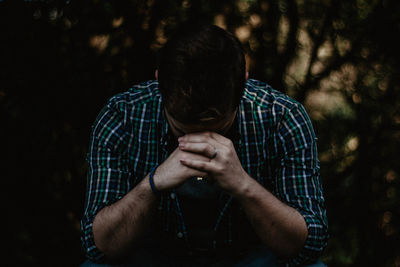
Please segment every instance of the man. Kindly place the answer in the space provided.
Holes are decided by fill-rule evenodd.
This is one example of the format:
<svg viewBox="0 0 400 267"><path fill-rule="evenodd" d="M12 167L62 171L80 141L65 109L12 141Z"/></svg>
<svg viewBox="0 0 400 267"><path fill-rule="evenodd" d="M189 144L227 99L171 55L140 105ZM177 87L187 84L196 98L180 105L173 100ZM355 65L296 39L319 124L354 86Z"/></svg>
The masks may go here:
<svg viewBox="0 0 400 267"><path fill-rule="evenodd" d="M262 82L247 79L244 55L239 41L231 34L215 26L205 26L189 30L181 30L162 48L156 81L144 82L112 98L100 113L93 127L88 155L89 168L85 214L82 220L83 245L89 260L87 266L95 262L122 263L138 266L275 266L279 264L296 265L312 264L318 259L327 241L327 223L317 157L316 138L308 116L300 104Z"/></svg>

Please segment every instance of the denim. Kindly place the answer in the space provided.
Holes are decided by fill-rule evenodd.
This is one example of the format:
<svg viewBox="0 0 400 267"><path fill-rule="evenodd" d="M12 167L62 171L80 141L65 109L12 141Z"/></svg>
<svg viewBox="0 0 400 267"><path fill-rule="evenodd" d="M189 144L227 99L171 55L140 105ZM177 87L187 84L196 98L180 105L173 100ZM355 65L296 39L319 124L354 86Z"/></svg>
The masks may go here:
<svg viewBox="0 0 400 267"><path fill-rule="evenodd" d="M269 266L271 267L278 266L278 260L266 247L257 247L243 255L231 255L222 257L198 256L190 256L185 254L179 255L160 252L159 250L145 249L139 249L133 253L133 254L126 263L113 265L107 264L100 264L92 262L88 260L81 265L81 267L126 267L130 266L141 267L180 267L178 266L187 267L199 267L203 266L212 267L223 267L227 266L240 267L248 267ZM327 266L320 261L318 261L312 265L308 265L308 267L325 267Z"/></svg>

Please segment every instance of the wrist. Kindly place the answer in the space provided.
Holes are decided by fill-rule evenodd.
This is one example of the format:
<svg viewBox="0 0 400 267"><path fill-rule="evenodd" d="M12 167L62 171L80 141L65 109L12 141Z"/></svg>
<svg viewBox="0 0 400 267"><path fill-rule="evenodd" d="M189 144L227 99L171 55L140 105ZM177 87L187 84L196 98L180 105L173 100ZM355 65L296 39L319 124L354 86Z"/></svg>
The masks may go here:
<svg viewBox="0 0 400 267"><path fill-rule="evenodd" d="M161 163L154 171L153 177L153 181L155 188L158 192L161 192L168 189L168 185L166 184L165 183L164 175L163 166Z"/></svg>
<svg viewBox="0 0 400 267"><path fill-rule="evenodd" d="M240 181L237 185L233 191L232 189L231 195L236 198L241 199L241 198L245 198L250 195L251 191L252 185L254 181L243 169L243 174L240 176L238 180Z"/></svg>
<svg viewBox="0 0 400 267"><path fill-rule="evenodd" d="M156 167L153 167L149 175L149 181L150 187L153 193L157 196L161 195L160 194L160 193L159 189L155 186L154 179L154 175L156 171L159 166L154 166Z"/></svg>

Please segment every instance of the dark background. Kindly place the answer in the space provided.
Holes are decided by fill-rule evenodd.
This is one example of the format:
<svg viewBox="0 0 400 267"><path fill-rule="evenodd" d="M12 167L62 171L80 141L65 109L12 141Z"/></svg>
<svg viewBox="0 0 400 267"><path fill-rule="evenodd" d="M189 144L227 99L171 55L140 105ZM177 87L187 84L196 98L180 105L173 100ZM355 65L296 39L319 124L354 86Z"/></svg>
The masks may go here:
<svg viewBox="0 0 400 267"><path fill-rule="evenodd" d="M87 166L85 160L91 126L96 116L109 97L128 88L135 83L153 78L156 52L167 40L170 32L180 24L202 21L219 25L236 34L246 48L250 77L265 81L304 104L312 119L319 141L319 152L331 237L322 259L330 266L400 266L400 205L400 163L400 80L399 69L400 0L247 0L235 1L225 0L211 1L180 0L116 1L0 1L0 85L1 169L3 216L6 222L1 235L7 257L1 259L1 265L32 265L77 266L84 258L80 245L79 221L83 211Z"/></svg>

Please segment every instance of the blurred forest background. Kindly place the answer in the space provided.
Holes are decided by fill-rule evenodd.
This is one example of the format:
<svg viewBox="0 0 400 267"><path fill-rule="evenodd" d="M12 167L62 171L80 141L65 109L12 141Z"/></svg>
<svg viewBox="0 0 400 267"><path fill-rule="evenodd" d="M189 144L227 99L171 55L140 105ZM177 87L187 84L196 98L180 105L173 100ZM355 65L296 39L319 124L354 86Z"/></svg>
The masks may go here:
<svg viewBox="0 0 400 267"><path fill-rule="evenodd" d="M246 48L249 77L265 81L304 104L312 119L319 139L319 153L327 206L331 237L322 259L330 266L400 266L400 41L400 0L231 0L63 1L0 1L0 94L1 150L4 157L0 164L6 225L3 229L2 240L6 247L2 265L33 265L76 266L85 259L80 246L79 222L83 211L87 166L85 160L91 126L96 116L109 97L128 88L134 84L154 77L157 50L167 41L171 31L183 23L201 21L218 25L236 34Z"/></svg>

